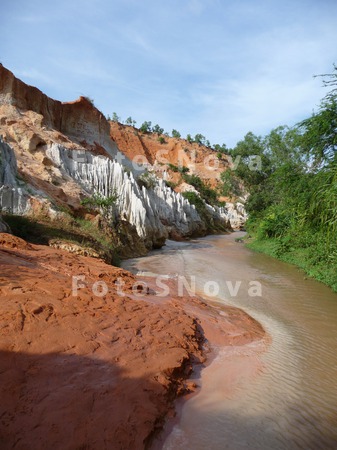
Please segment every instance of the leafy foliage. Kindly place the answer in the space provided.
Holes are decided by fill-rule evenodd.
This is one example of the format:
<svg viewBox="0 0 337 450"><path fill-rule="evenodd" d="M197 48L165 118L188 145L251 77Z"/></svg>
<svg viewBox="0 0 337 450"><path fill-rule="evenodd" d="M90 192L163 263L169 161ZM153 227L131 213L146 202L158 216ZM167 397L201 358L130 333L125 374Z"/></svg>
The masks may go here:
<svg viewBox="0 0 337 450"><path fill-rule="evenodd" d="M125 120L125 124L131 126L135 127L134 126L136 125L136 121L132 119L132 117L130 116Z"/></svg>
<svg viewBox="0 0 337 450"><path fill-rule="evenodd" d="M203 135L199 133L200 134L196 134L194 138L194 142L195 142L201 145L205 145L206 143L206 139L204 135L203 137Z"/></svg>
<svg viewBox="0 0 337 450"><path fill-rule="evenodd" d="M303 146L307 151L308 155L312 157L316 167L323 165L336 158L337 144L337 93L336 96L330 96L322 101L319 111L315 113L309 118L303 121L299 125L303 133Z"/></svg>
<svg viewBox="0 0 337 450"><path fill-rule="evenodd" d="M323 99L317 112L307 119L292 128L280 127L273 130L264 138L248 133L230 153L232 159L240 157L238 164L222 174L223 193L240 196L245 188L250 194L245 207L250 214L247 226L248 231L256 239L252 246L286 261L296 263L310 274L330 285L337 291L337 132L337 92L335 88ZM260 158L260 167L252 168L251 164L254 154ZM330 85L336 85L337 76L330 74Z"/></svg>
<svg viewBox="0 0 337 450"><path fill-rule="evenodd" d="M87 208L95 210L96 209L101 209L102 213L104 219L108 219L111 214L113 213L117 203L118 198L118 194L114 191L112 194L106 197L99 193L96 193L89 197L85 198L81 201L81 205Z"/></svg>
<svg viewBox="0 0 337 450"><path fill-rule="evenodd" d="M165 184L173 190L177 187L177 183L175 183L171 181L165 180Z"/></svg>
<svg viewBox="0 0 337 450"><path fill-rule="evenodd" d="M229 169L221 173L221 178L222 184L221 191L222 195L239 197L242 193L242 187L240 181L240 179L233 174L231 169Z"/></svg>
<svg viewBox="0 0 337 450"><path fill-rule="evenodd" d="M86 198L81 201L81 205L86 206L90 208L98 208L107 209L112 207L115 206L118 198L118 196L115 192L111 195L106 197L99 193L96 193L91 196Z"/></svg>
<svg viewBox="0 0 337 450"><path fill-rule="evenodd" d="M204 183L200 177L196 175L184 173L183 175L182 175L185 182L193 186L199 193L202 199L207 203L211 205L218 205L219 203L217 199L218 195L216 191Z"/></svg>
<svg viewBox="0 0 337 450"><path fill-rule="evenodd" d="M170 163L168 165L169 169L175 172L179 173L184 174L188 173L190 169L188 167L184 166L176 166Z"/></svg>
<svg viewBox="0 0 337 450"><path fill-rule="evenodd" d="M69 214L65 214L56 220L52 220L48 217L39 216L29 217L6 214L5 219L14 234L32 243L47 245L54 240L60 240L76 244L85 249L94 249L107 263L119 266L120 259L113 239L108 233L96 224L88 220L73 217Z"/></svg>
<svg viewBox="0 0 337 450"><path fill-rule="evenodd" d="M110 119L114 122L120 122L121 119L120 118L115 111L114 113L113 111L112 119Z"/></svg>
<svg viewBox="0 0 337 450"><path fill-rule="evenodd" d="M229 148L228 150L226 144L221 144L223 145L217 144L216 143L213 147L213 149L217 152L221 154L226 154L229 152Z"/></svg>
<svg viewBox="0 0 337 450"><path fill-rule="evenodd" d="M146 171L138 177L137 182L140 188L144 186L147 189L153 189L155 186L157 182L156 176L147 171Z"/></svg>
<svg viewBox="0 0 337 450"><path fill-rule="evenodd" d="M163 134L164 133L164 129L162 128L157 124L152 128L152 132L157 133L159 135Z"/></svg>
<svg viewBox="0 0 337 450"><path fill-rule="evenodd" d="M149 133L151 132L151 128L152 122L150 121L144 121L139 130L143 133Z"/></svg>
<svg viewBox="0 0 337 450"><path fill-rule="evenodd" d="M190 191L187 191L182 193L182 196L188 200L190 204L195 205L197 210L199 213L204 211L205 210L205 206L204 202L198 194L194 192Z"/></svg>

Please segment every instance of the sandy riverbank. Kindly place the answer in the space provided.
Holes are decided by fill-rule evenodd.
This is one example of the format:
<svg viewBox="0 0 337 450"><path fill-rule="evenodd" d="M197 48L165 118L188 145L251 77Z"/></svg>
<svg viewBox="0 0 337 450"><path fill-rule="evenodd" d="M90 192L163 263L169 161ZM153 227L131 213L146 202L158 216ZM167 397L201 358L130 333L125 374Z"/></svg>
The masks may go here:
<svg viewBox="0 0 337 450"><path fill-rule="evenodd" d="M261 326L241 310L230 307L220 310L207 305L199 297L178 297L173 279L169 281L170 294L164 298L157 296L154 280L145 279L149 287L141 296L138 278L127 271L107 265L101 260L76 255L44 246L36 246L6 234L0 234L0 368L1 421L0 428L0 448L5 449L47 448L78 449L141 449L147 447L157 430L161 428L167 415L173 413L174 400L179 395L190 391L194 387L185 381L190 375L193 364L204 363L206 355L205 348L228 345L241 345L262 337L264 332ZM97 281L106 283L110 292L100 297L93 294L92 285ZM72 275L86 277L79 282L78 296L74 296L72 290ZM124 286L115 286L116 279ZM100 293L102 283L96 286Z"/></svg>

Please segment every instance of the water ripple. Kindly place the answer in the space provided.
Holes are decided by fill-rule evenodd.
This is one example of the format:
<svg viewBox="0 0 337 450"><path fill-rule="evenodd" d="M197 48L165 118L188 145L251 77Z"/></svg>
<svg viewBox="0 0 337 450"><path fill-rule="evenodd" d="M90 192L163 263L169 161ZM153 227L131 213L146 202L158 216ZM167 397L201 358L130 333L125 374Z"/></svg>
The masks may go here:
<svg viewBox="0 0 337 450"><path fill-rule="evenodd" d="M196 275L199 290L207 280L217 280L222 287L225 281L241 280L244 287L252 280L260 280L263 294L261 298L251 298L241 289L236 297L231 297L224 288L218 301L242 308L262 324L272 341L265 352L257 351L252 347L244 349L232 348L223 349L213 363L202 371L201 391L184 405L180 420L162 447L166 450L203 450L207 448L213 450L299 450L336 450L337 443L337 295L323 285L311 280L305 280L303 274L296 268L260 254L252 253L241 245L233 245L235 235L199 240L207 243L211 250L192 245L179 247L176 262L174 252L169 251L166 259L165 250L153 257L144 258L139 269L156 273L160 269L174 268L177 262L181 274L187 276ZM231 374L236 370L239 375L234 380Z"/></svg>

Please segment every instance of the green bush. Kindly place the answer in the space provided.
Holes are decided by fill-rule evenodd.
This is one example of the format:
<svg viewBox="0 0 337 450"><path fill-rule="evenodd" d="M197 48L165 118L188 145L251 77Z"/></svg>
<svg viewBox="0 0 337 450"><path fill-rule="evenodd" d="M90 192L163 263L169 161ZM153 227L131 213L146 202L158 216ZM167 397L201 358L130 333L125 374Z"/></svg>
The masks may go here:
<svg viewBox="0 0 337 450"><path fill-rule="evenodd" d="M175 182L165 180L165 184L173 190L177 187L177 183L173 183Z"/></svg>
<svg viewBox="0 0 337 450"><path fill-rule="evenodd" d="M95 210L99 209L102 213L104 219L108 219L109 217L114 211L116 207L118 199L118 195L115 190L112 194L106 197L99 193L96 193L89 197L85 198L81 201L81 205L89 209Z"/></svg>
<svg viewBox="0 0 337 450"><path fill-rule="evenodd" d="M195 205L198 212L204 211L205 209L205 204L204 202L198 194L192 191L186 191L182 193L182 196L188 200L190 204Z"/></svg>
<svg viewBox="0 0 337 450"><path fill-rule="evenodd" d="M120 122L121 119L120 118L115 111L114 113L113 111L112 121L115 122Z"/></svg>
<svg viewBox="0 0 337 450"><path fill-rule="evenodd" d="M206 139L204 135L203 137L203 135L199 133L200 134L196 134L194 138L194 142L195 142L201 145L206 145Z"/></svg>
<svg viewBox="0 0 337 450"><path fill-rule="evenodd" d="M185 174L189 172L189 168L185 166L176 166L170 163L168 165L169 169L173 171L174 172L178 173Z"/></svg>
<svg viewBox="0 0 337 450"><path fill-rule="evenodd" d="M136 125L136 121L132 119L132 117L130 116L126 119L125 124L131 126L135 127L134 126Z"/></svg>
<svg viewBox="0 0 337 450"><path fill-rule="evenodd" d="M217 199L218 197L217 191L213 189L207 185L202 181L200 177L194 174L190 174L184 173L183 176L184 181L189 184L193 186L199 193L203 200L207 203L211 205L218 205L219 203Z"/></svg>
<svg viewBox="0 0 337 450"><path fill-rule="evenodd" d="M156 186L157 180L155 176L147 171L146 171L138 177L137 181L138 185L140 188L144 186L147 189L152 189Z"/></svg>
<svg viewBox="0 0 337 450"><path fill-rule="evenodd" d="M145 133L150 133L151 131L151 121L144 121L140 128L139 129L140 132Z"/></svg>
<svg viewBox="0 0 337 450"><path fill-rule="evenodd" d="M160 135L164 133L164 129L162 128L157 124L154 127L153 125L152 132L159 134L157 135Z"/></svg>
<svg viewBox="0 0 337 450"><path fill-rule="evenodd" d="M13 234L34 244L47 245L55 239L74 243L84 248L94 248L109 264L119 265L119 258L113 242L108 234L91 221L72 217L66 214L62 217L54 221L47 217L30 217L7 214L2 216L10 227Z"/></svg>
<svg viewBox="0 0 337 450"><path fill-rule="evenodd" d="M282 210L277 207L270 207L264 215L263 219L259 223L257 230L257 237L262 238L268 237L268 238L285 236L288 230L290 223L290 219L286 211Z"/></svg>
<svg viewBox="0 0 337 450"><path fill-rule="evenodd" d="M84 206L88 207L92 209L99 208L109 208L115 206L117 202L118 198L118 195L115 191L113 194L106 197L99 193L96 193L91 196L81 200L81 205Z"/></svg>

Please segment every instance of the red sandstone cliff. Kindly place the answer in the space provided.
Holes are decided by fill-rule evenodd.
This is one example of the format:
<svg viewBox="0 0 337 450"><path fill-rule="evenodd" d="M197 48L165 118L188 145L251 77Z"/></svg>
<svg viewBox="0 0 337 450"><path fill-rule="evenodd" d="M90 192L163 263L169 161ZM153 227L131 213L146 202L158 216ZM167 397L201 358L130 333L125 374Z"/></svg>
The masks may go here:
<svg viewBox="0 0 337 450"><path fill-rule="evenodd" d="M18 126L29 128L39 136L41 142L53 140L59 141L66 145L72 143L77 142L87 146L91 149L95 148L104 153L103 147L111 154L115 154L117 150L116 145L110 138L110 125L102 113L85 97L80 97L77 101L63 103L50 98L35 87L26 84L14 76L15 75L0 64L0 114L1 118L0 129L3 134L7 134L15 140L15 130ZM17 109L21 112L21 116L17 116ZM32 129L32 125L36 125L36 129Z"/></svg>
<svg viewBox="0 0 337 450"><path fill-rule="evenodd" d="M185 166L190 168L190 173L198 175L204 181L214 187L220 182L220 175L228 166L228 162L225 155L220 159L217 158L217 153L212 149L197 143L191 143L184 139L180 138L169 137L164 135L160 136L155 133L142 133L135 127L124 125L118 122L110 121L110 133L112 138L117 144L120 150L131 160L137 155L143 156L149 164L156 165L157 173L168 168L167 164L171 164L177 166ZM178 177L173 171L170 174L172 181L178 181Z"/></svg>
<svg viewBox="0 0 337 450"><path fill-rule="evenodd" d="M205 360L201 348L204 333L210 344L221 345L241 344L263 337L263 331L259 325L240 310L227 307L225 320L218 310L208 306L199 299L178 298L172 281L168 298L158 297L153 285L140 300L132 289L138 280L128 272L106 264L101 260L68 253L64 250L31 244L4 233L0 235L0 449L54 448L83 449L141 449L148 445L153 435L162 424L176 396L187 391L185 382L193 363ZM177 166L179 150L188 153L196 149L196 172L203 176L203 159L209 152L196 145L168 138L166 144L160 144L155 135L141 135L134 129L108 123L102 114L85 98L69 103L63 103L49 98L36 88L26 85L0 64L0 132L15 151L19 173L29 185L41 190L60 205L78 207L82 192L80 184L60 171L56 164L46 157L45 146L51 144L61 144L68 149L84 148L107 155L115 151L115 140L129 157L143 153L151 164L158 158L158 150L166 149L169 162ZM88 284L75 298L71 292L73 275L84 275ZM100 297L93 294L92 285L98 281L107 283L110 292ZM125 283L124 296L120 296L114 283L118 277ZM31 200L38 203L38 194ZM129 246L135 249L134 241ZM76 228L77 222L70 224Z"/></svg>

